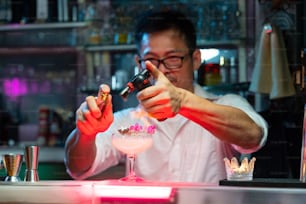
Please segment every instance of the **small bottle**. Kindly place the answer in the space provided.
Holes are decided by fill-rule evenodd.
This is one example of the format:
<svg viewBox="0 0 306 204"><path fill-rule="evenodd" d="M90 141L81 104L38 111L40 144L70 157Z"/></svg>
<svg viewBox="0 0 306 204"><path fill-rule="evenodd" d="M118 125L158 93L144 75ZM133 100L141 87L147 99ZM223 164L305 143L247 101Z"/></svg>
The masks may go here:
<svg viewBox="0 0 306 204"><path fill-rule="evenodd" d="M235 57L231 57L230 60L230 83L237 83L238 81L238 69Z"/></svg>
<svg viewBox="0 0 306 204"><path fill-rule="evenodd" d="M38 114L39 119L38 130L38 134L37 143L40 145L46 145L49 133L49 116L50 112L49 107L44 106L40 106L42 107L39 107L39 116Z"/></svg>
<svg viewBox="0 0 306 204"><path fill-rule="evenodd" d="M39 22L45 22L48 18L48 1L46 0L36 0L36 21Z"/></svg>
<svg viewBox="0 0 306 204"><path fill-rule="evenodd" d="M219 63L220 67L221 82L222 84L226 84L230 82L229 75L229 63L228 59L227 59L223 56L221 56L220 59Z"/></svg>
<svg viewBox="0 0 306 204"><path fill-rule="evenodd" d="M219 64L209 63L205 65L205 84L206 86L210 86L219 85L221 82L220 68Z"/></svg>

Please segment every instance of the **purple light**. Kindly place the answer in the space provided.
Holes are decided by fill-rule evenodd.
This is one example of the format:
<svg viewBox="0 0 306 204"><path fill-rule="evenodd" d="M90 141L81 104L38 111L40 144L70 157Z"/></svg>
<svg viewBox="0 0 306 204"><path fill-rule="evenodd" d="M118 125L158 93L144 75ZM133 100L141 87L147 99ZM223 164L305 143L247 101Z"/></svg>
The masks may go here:
<svg viewBox="0 0 306 204"><path fill-rule="evenodd" d="M4 79L3 81L4 93L10 98L14 100L15 99L19 96L24 95L26 95L28 92L26 81L25 79L21 78L13 77L15 78L9 79Z"/></svg>
<svg viewBox="0 0 306 204"><path fill-rule="evenodd" d="M44 81L40 86L40 92L43 93L49 93L51 90L51 85L49 81Z"/></svg>

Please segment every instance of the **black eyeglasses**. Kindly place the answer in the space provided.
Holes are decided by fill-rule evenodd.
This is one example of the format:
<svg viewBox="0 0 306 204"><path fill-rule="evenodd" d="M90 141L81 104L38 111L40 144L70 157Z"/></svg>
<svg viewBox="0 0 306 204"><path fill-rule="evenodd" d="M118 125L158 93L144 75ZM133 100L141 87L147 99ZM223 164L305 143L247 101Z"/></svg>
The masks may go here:
<svg viewBox="0 0 306 204"><path fill-rule="evenodd" d="M158 69L161 63L168 69L178 69L182 67L184 58L188 55L184 55L186 56L173 56L167 57L163 59L153 59L155 58L140 59L139 62L142 68L146 68L145 61L149 61L153 64L154 64Z"/></svg>

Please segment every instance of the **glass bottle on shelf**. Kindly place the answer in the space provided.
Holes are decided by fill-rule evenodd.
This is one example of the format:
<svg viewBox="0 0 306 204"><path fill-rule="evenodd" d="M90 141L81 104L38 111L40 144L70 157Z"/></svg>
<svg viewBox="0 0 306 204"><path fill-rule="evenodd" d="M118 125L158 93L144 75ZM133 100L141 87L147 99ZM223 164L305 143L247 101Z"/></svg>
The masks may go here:
<svg viewBox="0 0 306 204"><path fill-rule="evenodd" d="M213 63L209 63L204 65L205 75L205 84L206 86L210 86L219 85L221 81L220 68L221 67L217 64Z"/></svg>
<svg viewBox="0 0 306 204"><path fill-rule="evenodd" d="M226 84L230 82L229 76L230 78L229 71L230 71L229 68L229 63L228 58L227 60L224 56L220 56L220 63L219 61L220 68L221 82L224 84Z"/></svg>
<svg viewBox="0 0 306 204"><path fill-rule="evenodd" d="M231 57L230 60L230 83L232 83L233 84L238 82L238 69L236 59L235 57Z"/></svg>

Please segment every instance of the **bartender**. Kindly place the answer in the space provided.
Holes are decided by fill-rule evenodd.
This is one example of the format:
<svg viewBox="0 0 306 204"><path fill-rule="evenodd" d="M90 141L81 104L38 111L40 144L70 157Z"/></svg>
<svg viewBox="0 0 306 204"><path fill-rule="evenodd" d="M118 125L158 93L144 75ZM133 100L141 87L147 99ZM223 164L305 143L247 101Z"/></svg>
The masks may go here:
<svg viewBox="0 0 306 204"><path fill-rule="evenodd" d="M201 63L201 55L196 45L196 33L193 23L182 12L170 10L164 11L150 11L139 17L135 32L135 40L137 48L136 62L140 70L148 69L154 85L145 88L137 93L138 107L126 109L113 113L112 108L112 97L110 93L104 101L94 96L88 96L76 111L76 126L67 139L65 147L65 163L69 174L75 179L85 179L98 174L107 169L118 164L125 157L122 153L114 148L111 142L112 133L123 127L128 127L140 120L133 113L145 112L140 116L156 128L152 147L141 153L137 156L136 169L136 174L142 177L146 180L217 183L226 176L223 158L238 157L242 154L250 154L258 150L264 145L267 138L267 123L242 96L231 94L217 96L205 91L194 80L194 73L199 67ZM110 89L105 83L101 88L106 92Z"/></svg>

